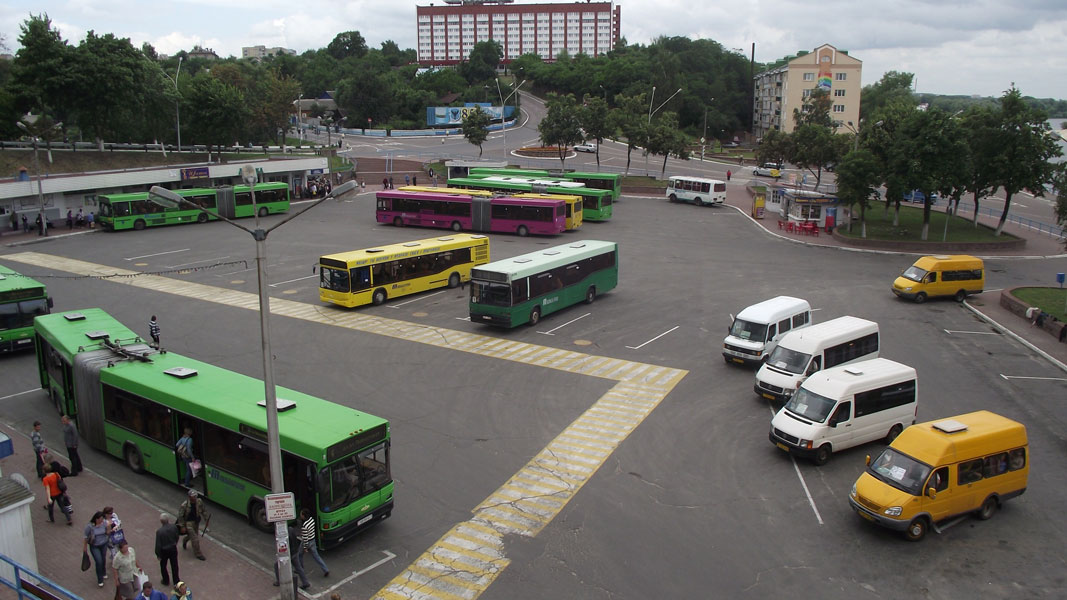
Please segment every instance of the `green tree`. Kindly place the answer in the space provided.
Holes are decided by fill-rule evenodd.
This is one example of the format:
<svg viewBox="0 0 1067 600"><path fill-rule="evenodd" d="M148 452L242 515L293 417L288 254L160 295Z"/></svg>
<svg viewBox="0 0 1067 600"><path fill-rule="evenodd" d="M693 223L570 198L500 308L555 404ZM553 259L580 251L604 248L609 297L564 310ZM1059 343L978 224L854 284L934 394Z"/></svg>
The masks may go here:
<svg viewBox="0 0 1067 600"><path fill-rule="evenodd" d="M899 226L899 213L905 186L903 179L894 169L904 161L896 156L896 152L907 153L908 149L904 145L895 143L898 131L905 120L917 110L909 100L897 99L875 111L869 119L861 122L860 137L864 147L871 151L878 160L881 171L881 179L886 188L885 199L885 211L887 216L891 205L894 209L892 225Z"/></svg>
<svg viewBox="0 0 1067 600"><path fill-rule="evenodd" d="M972 193L974 206L973 223L974 227L978 227L980 202L985 197L992 195L996 189L996 174L1000 165L999 115L997 110L992 106L977 105L966 111L961 118L961 129L967 149L967 158L963 174L966 190Z"/></svg>
<svg viewBox="0 0 1067 600"><path fill-rule="evenodd" d="M538 130L543 144L557 146L562 168L565 167L565 160L571 146L582 141L581 124L579 118L579 112L576 99L572 94L560 95L553 93L549 93L545 103L547 110L545 118L538 124Z"/></svg>
<svg viewBox="0 0 1067 600"><path fill-rule="evenodd" d="M846 154L838 165L837 170L837 195L849 208L850 216L853 212L852 207L858 203L860 211L861 238L867 238L866 229L865 214L871 198L877 198L881 175L879 162L876 156L868 150L862 148ZM851 233L852 221L850 217L848 226Z"/></svg>
<svg viewBox="0 0 1067 600"><path fill-rule="evenodd" d="M237 88L223 83L204 71L192 78L183 94L185 99L182 112L192 143L207 144L209 155L214 146L227 145L242 140L243 127L249 116L244 96Z"/></svg>
<svg viewBox="0 0 1067 600"><path fill-rule="evenodd" d="M1052 182L1054 166L1050 159L1061 156L1062 152L1052 136L1046 113L1040 109L1031 108L1023 99L1018 89L1012 86L1001 99L1000 150L1001 161L995 182L1004 189L1006 196L1004 207L994 234L1000 235L1007 219L1013 196L1023 190L1028 190L1037 197L1043 197L1046 184Z"/></svg>
<svg viewBox="0 0 1067 600"><path fill-rule="evenodd" d="M913 105L917 104L911 90L914 78L914 74L895 71L887 71L878 82L864 87L861 92L860 113L861 121L867 119L875 112L885 106L898 100L905 100Z"/></svg>
<svg viewBox="0 0 1067 600"><path fill-rule="evenodd" d="M482 147L488 136L488 128L491 119L488 113L480 109L470 111L464 118L462 125L462 134L467 141L479 148L479 159L482 155Z"/></svg>
<svg viewBox="0 0 1067 600"><path fill-rule="evenodd" d="M688 160L688 137L679 131L677 114L673 112L666 112L653 124L649 132L647 147L647 151L655 155L663 155L663 161L661 172L661 180L665 175L665 169L668 157L673 154L682 160Z"/></svg>
<svg viewBox="0 0 1067 600"><path fill-rule="evenodd" d="M294 78L285 76L279 77L276 70L267 70L257 83L255 89L254 100L250 108L252 115L252 126L258 139L273 139L278 145L282 143L285 131L288 127L289 116L293 109L293 103L299 95L299 84Z"/></svg>
<svg viewBox="0 0 1067 600"><path fill-rule="evenodd" d="M765 134L761 143L757 148L755 157L758 164L771 163L781 165L790 157L794 155L793 141L793 137L779 130L772 129Z"/></svg>
<svg viewBox="0 0 1067 600"><path fill-rule="evenodd" d="M796 129L804 125L814 125L832 129L834 125L830 112L833 103L828 90L821 88L813 88L809 96L804 99L800 108L794 108L793 116Z"/></svg>
<svg viewBox="0 0 1067 600"><path fill-rule="evenodd" d="M1057 222L1061 227L1067 229L1067 164L1061 162L1054 170L1052 181L1053 189L1056 196L1054 211L1056 216ZM1063 236L1064 248L1067 249L1067 236Z"/></svg>
<svg viewBox="0 0 1067 600"><path fill-rule="evenodd" d="M33 15L20 25L19 48L12 63L10 88L15 98L16 110L21 114L27 112L51 112L65 122L70 122L69 114L76 104L77 96L71 92L72 67L74 60L74 51L53 26L47 14Z"/></svg>
<svg viewBox="0 0 1067 600"><path fill-rule="evenodd" d="M615 99L617 108L612 111L609 119L609 123L612 130L621 132L627 143L627 159L625 174L629 171L632 150L646 144L648 133L645 115L645 94L638 94L633 96L618 95Z"/></svg>
<svg viewBox="0 0 1067 600"><path fill-rule="evenodd" d="M467 59L459 64L457 68L458 73L471 85L479 84L493 78L502 56L502 48L499 42L492 40L488 40L475 43Z"/></svg>
<svg viewBox="0 0 1067 600"><path fill-rule="evenodd" d="M837 163L852 143L851 136L833 134L831 129L823 125L808 122L799 125L792 135L792 153L787 160L793 164L812 173L816 179L815 188L820 185L822 172L829 165Z"/></svg>
<svg viewBox="0 0 1067 600"><path fill-rule="evenodd" d="M954 118L938 108L924 111L913 110L902 122L894 140L892 172L904 185L904 190L917 190L924 195L923 220L921 237L924 241L928 239L930 214L933 201L932 193L946 189L946 181L958 177L965 167L963 163L966 147Z"/></svg>
<svg viewBox="0 0 1067 600"><path fill-rule="evenodd" d="M602 140L611 133L611 127L609 121L609 109L606 101L600 97L586 95L579 111L579 120L581 127L584 131L586 139L593 139L597 142L596 155L597 166L600 167L599 150Z"/></svg>
<svg viewBox="0 0 1067 600"><path fill-rule="evenodd" d="M357 31L346 31L337 34L325 49L327 53L335 59L339 61L352 57L360 58L366 55L368 50L366 42L361 34Z"/></svg>

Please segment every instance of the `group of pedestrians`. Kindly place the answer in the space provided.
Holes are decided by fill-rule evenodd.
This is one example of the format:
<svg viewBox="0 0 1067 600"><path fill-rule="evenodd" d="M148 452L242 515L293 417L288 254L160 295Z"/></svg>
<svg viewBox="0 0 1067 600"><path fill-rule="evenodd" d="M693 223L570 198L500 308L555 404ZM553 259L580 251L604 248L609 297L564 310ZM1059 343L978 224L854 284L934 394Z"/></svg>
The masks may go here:
<svg viewBox="0 0 1067 600"><path fill-rule="evenodd" d="M300 511L300 521L290 523L287 528L289 548L293 549L291 562L295 576L293 580L294 588L299 583L299 589L306 589L310 587L303 561L305 555L309 554L322 571L324 578L329 576L329 569L318 552L316 536L316 525L315 520L309 509L305 508ZM275 586L279 586L278 564L275 564Z"/></svg>
<svg viewBox="0 0 1067 600"><path fill-rule="evenodd" d="M75 226L82 227L94 228L95 217L93 212L91 210L87 215L83 214L83 210L80 207L75 215L72 210L68 209L66 216L66 223L69 230L73 230Z"/></svg>

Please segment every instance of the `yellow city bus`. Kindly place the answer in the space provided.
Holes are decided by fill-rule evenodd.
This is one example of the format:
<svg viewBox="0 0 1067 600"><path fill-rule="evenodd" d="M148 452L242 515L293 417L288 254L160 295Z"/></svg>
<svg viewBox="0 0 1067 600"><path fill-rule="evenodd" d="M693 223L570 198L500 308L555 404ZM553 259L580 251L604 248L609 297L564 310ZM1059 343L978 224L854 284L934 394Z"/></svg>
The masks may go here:
<svg viewBox="0 0 1067 600"><path fill-rule="evenodd" d="M583 202L581 197L572 195L534 193L526 192L514 194L504 194L496 193L496 195L508 195L512 197L534 199L563 200L566 205L566 212L565 227L567 231L577 230L581 227L583 220ZM403 186L396 189L400 191L423 192L484 197L490 197L494 195L494 191L477 189L418 186Z"/></svg>
<svg viewBox="0 0 1067 600"><path fill-rule="evenodd" d="M320 300L349 308L369 304L380 305L388 299L446 286L454 288L470 280L471 267L488 263L490 258L488 236L475 234L452 234L445 236L327 255L320 257Z"/></svg>

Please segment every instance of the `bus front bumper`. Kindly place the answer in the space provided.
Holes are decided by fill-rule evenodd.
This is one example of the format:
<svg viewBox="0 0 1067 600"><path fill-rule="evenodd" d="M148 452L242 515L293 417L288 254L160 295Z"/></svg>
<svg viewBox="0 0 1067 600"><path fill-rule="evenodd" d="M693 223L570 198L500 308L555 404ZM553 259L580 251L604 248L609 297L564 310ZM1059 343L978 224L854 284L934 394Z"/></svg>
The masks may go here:
<svg viewBox="0 0 1067 600"><path fill-rule="evenodd" d="M488 324L505 327L511 327L512 323L509 315L476 314L471 312L470 317L471 322Z"/></svg>
<svg viewBox="0 0 1067 600"><path fill-rule="evenodd" d="M393 508L393 500L390 499L388 502L377 508L370 513L365 515L359 519L334 529L324 530L322 534L323 544L327 549L338 546L370 526L389 517Z"/></svg>
<svg viewBox="0 0 1067 600"><path fill-rule="evenodd" d="M865 507L850 495L849 500L850 507L860 516L865 519L891 530L898 531L906 531L909 525L909 521L892 518L877 513Z"/></svg>
<svg viewBox="0 0 1067 600"><path fill-rule="evenodd" d="M794 442L784 437L773 426L769 433L769 438L770 442L782 450L790 454L804 458L811 458L817 452L817 448L810 448L799 446Z"/></svg>
<svg viewBox="0 0 1067 600"><path fill-rule="evenodd" d="M7 353L20 351L34 348L34 337L26 337L22 338L0 341L0 353Z"/></svg>

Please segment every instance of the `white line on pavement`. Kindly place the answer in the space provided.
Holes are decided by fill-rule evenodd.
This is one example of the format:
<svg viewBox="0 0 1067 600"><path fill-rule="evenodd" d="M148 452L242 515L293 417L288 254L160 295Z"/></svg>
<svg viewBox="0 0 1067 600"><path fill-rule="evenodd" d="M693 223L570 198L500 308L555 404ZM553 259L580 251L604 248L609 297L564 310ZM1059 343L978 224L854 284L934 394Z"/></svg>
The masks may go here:
<svg viewBox="0 0 1067 600"><path fill-rule="evenodd" d="M191 250L187 248L183 249L163 252L152 254L133 257L125 258L123 259L128 261L157 256L183 252Z"/></svg>
<svg viewBox="0 0 1067 600"><path fill-rule="evenodd" d="M640 348L672 332L681 326L676 326L671 329L635 347L633 346L626 346L626 348L635 350Z"/></svg>

